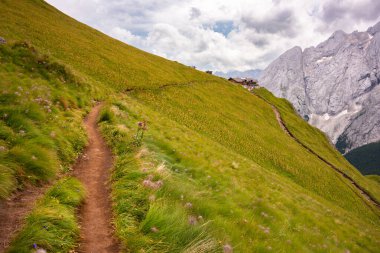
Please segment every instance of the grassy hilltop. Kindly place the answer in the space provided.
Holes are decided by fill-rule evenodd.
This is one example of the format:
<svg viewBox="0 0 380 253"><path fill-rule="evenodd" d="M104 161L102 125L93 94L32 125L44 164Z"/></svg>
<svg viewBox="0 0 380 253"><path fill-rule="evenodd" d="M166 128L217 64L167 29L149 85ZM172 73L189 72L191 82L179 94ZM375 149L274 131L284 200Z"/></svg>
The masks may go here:
<svg viewBox="0 0 380 253"><path fill-rule="evenodd" d="M183 65L142 51L111 38L67 16L40 0L0 0L0 37L7 39L7 44L0 46L0 147L0 198L6 198L22 185L44 183L67 171L86 143L86 137L81 125L81 119L91 107L94 100L106 101L98 124L115 155L115 162L112 179L112 196L117 234L123 243L125 252L223 252L223 248L233 247L234 252L348 252L376 252L380 246L380 210L371 204L344 178L288 136L279 126L270 104L257 97L262 96L276 106L290 131L306 146L351 177L375 199L380 200L380 187L377 181L363 176L336 151L323 134L299 118L287 101L273 97L269 92L261 89L252 94L241 87ZM67 200L61 201L59 193L52 194L53 188L39 205L47 205L54 214L60 207L49 203L54 197L59 202L69 203L68 214L61 219L70 219L70 226L62 230L62 224L42 217L33 223L27 222L25 229L16 239L14 248L20 247L27 252L32 239L52 252L65 252L74 246L78 228L72 209L79 204L79 199L83 197L64 188ZM33 237L33 225L42 226L48 221L69 235L70 243L62 245L56 242L64 239L52 236L48 238ZM136 145L137 122L147 121L148 128L140 145ZM34 210L29 221L36 217ZM55 221L60 218L47 215Z"/></svg>

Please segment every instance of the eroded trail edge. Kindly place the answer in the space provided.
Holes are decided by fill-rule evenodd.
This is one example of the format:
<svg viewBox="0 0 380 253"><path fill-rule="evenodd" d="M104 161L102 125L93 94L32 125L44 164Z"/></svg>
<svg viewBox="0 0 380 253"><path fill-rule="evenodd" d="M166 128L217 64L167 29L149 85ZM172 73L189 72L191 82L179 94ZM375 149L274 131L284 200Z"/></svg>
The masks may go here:
<svg viewBox="0 0 380 253"><path fill-rule="evenodd" d="M89 143L83 154L78 160L74 167L74 175L84 184L86 191L86 198L84 203L80 210L81 238L77 251L83 253L100 253L105 252L110 253L119 252L119 244L114 234L114 230L112 224L112 209L110 197L110 186L109 184L110 172L113 162L112 152L106 144L99 131L97 125L97 119L102 105L98 103L91 111L85 119L85 125L89 139Z"/></svg>
<svg viewBox="0 0 380 253"><path fill-rule="evenodd" d="M44 186L29 186L21 192L16 192L15 194L5 201L0 203L0 252L4 252L8 248L10 243L14 237L24 224L24 220L27 214L29 214L35 205L37 200L42 197L47 188L51 185L46 183Z"/></svg>

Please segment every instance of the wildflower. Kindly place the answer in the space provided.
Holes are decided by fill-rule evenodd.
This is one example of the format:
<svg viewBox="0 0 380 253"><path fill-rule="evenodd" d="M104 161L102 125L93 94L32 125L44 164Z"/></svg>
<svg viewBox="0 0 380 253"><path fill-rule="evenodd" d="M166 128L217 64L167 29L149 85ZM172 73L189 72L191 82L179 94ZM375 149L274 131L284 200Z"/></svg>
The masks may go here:
<svg viewBox="0 0 380 253"><path fill-rule="evenodd" d="M50 134L50 137L55 138L56 136L56 134L53 130Z"/></svg>
<svg viewBox="0 0 380 253"><path fill-rule="evenodd" d="M40 248L41 249L38 249L34 252L37 253L46 253L48 252L44 249Z"/></svg>
<svg viewBox="0 0 380 253"><path fill-rule="evenodd" d="M0 151L5 151L7 149L3 146L0 146Z"/></svg>
<svg viewBox="0 0 380 253"><path fill-rule="evenodd" d="M137 123L138 127L141 129L146 130L146 122L144 121L139 121L141 122Z"/></svg>
<svg viewBox="0 0 380 253"><path fill-rule="evenodd" d="M270 228L268 227L264 227L266 226L259 225L259 227L264 233L269 234L270 232Z"/></svg>
<svg viewBox="0 0 380 253"><path fill-rule="evenodd" d="M261 214L262 216L267 218L269 215L267 213L263 212L261 212Z"/></svg>
<svg viewBox="0 0 380 253"><path fill-rule="evenodd" d="M155 184L155 185L157 189L161 187L162 185L163 187L163 181L162 180L158 180Z"/></svg>
<svg viewBox="0 0 380 253"><path fill-rule="evenodd" d="M153 175L148 175L147 179L143 180L142 184L143 184L144 187L149 188L156 190L162 187L163 185L163 181L161 180L155 181L157 182L152 181L153 179Z"/></svg>
<svg viewBox="0 0 380 253"><path fill-rule="evenodd" d="M19 134L23 136L24 134L25 136L25 131L24 130L20 130L19 133Z"/></svg>
<svg viewBox="0 0 380 253"><path fill-rule="evenodd" d="M188 202L186 203L185 204L185 208L191 209L193 207L192 203Z"/></svg>
<svg viewBox="0 0 380 253"><path fill-rule="evenodd" d="M37 160L37 157L33 155L31 158L33 160Z"/></svg>
<svg viewBox="0 0 380 253"><path fill-rule="evenodd" d="M147 129L147 125L146 121L140 121L142 122L138 122L138 129L135 137L136 143L137 146L141 146L141 143L144 136L144 131L148 130Z"/></svg>
<svg viewBox="0 0 380 253"><path fill-rule="evenodd" d="M22 95L18 92L13 93L18 96L20 96Z"/></svg>
<svg viewBox="0 0 380 253"><path fill-rule="evenodd" d="M33 245L34 250L35 249L37 249L37 244L35 242Z"/></svg>
<svg viewBox="0 0 380 253"><path fill-rule="evenodd" d="M142 184L144 185L142 186L149 188L153 188L153 182L151 180L147 179L145 179Z"/></svg>
<svg viewBox="0 0 380 253"><path fill-rule="evenodd" d="M233 249L231 245L227 244L226 244L224 245L223 246L223 253L233 253Z"/></svg>
<svg viewBox="0 0 380 253"><path fill-rule="evenodd" d="M188 219L189 224L192 225L196 225L198 222L197 218L194 216L189 216Z"/></svg>
<svg viewBox="0 0 380 253"><path fill-rule="evenodd" d="M8 114L6 113L5 114L4 112L3 117L5 120L8 116Z"/></svg>

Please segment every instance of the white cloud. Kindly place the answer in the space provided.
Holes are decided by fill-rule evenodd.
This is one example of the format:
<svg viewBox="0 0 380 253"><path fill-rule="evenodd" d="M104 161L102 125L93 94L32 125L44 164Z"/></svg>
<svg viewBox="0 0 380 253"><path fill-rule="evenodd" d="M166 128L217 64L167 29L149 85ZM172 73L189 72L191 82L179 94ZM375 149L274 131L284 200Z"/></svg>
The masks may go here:
<svg viewBox="0 0 380 253"><path fill-rule="evenodd" d="M290 47L297 45L304 47L315 45L329 37L335 30L342 29L348 32L355 30L364 30L380 19L380 0L313 0L309 1L299 0L227 0L223 1L205 0L191 0L187 1L169 0L53 0L46 1L71 16L113 37L149 52L204 69L221 70L243 70L266 67L269 63Z"/></svg>

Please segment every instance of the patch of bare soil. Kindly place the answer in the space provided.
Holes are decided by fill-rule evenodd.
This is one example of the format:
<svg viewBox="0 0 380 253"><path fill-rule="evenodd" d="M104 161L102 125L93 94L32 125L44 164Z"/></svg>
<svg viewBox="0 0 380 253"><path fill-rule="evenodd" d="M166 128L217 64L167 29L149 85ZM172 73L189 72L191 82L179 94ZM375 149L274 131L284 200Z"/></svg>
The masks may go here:
<svg viewBox="0 0 380 253"><path fill-rule="evenodd" d="M85 253L99 253L106 252L108 253L119 252L120 246L114 234L114 230L112 224L112 213L110 195L110 186L109 184L110 172L113 162L112 154L101 135L97 127L97 119L101 108L100 104L93 108L85 120L85 125L89 140L89 144L84 153L74 166L73 173L85 186L87 195L84 203L80 210L81 232L81 240L77 251Z"/></svg>

